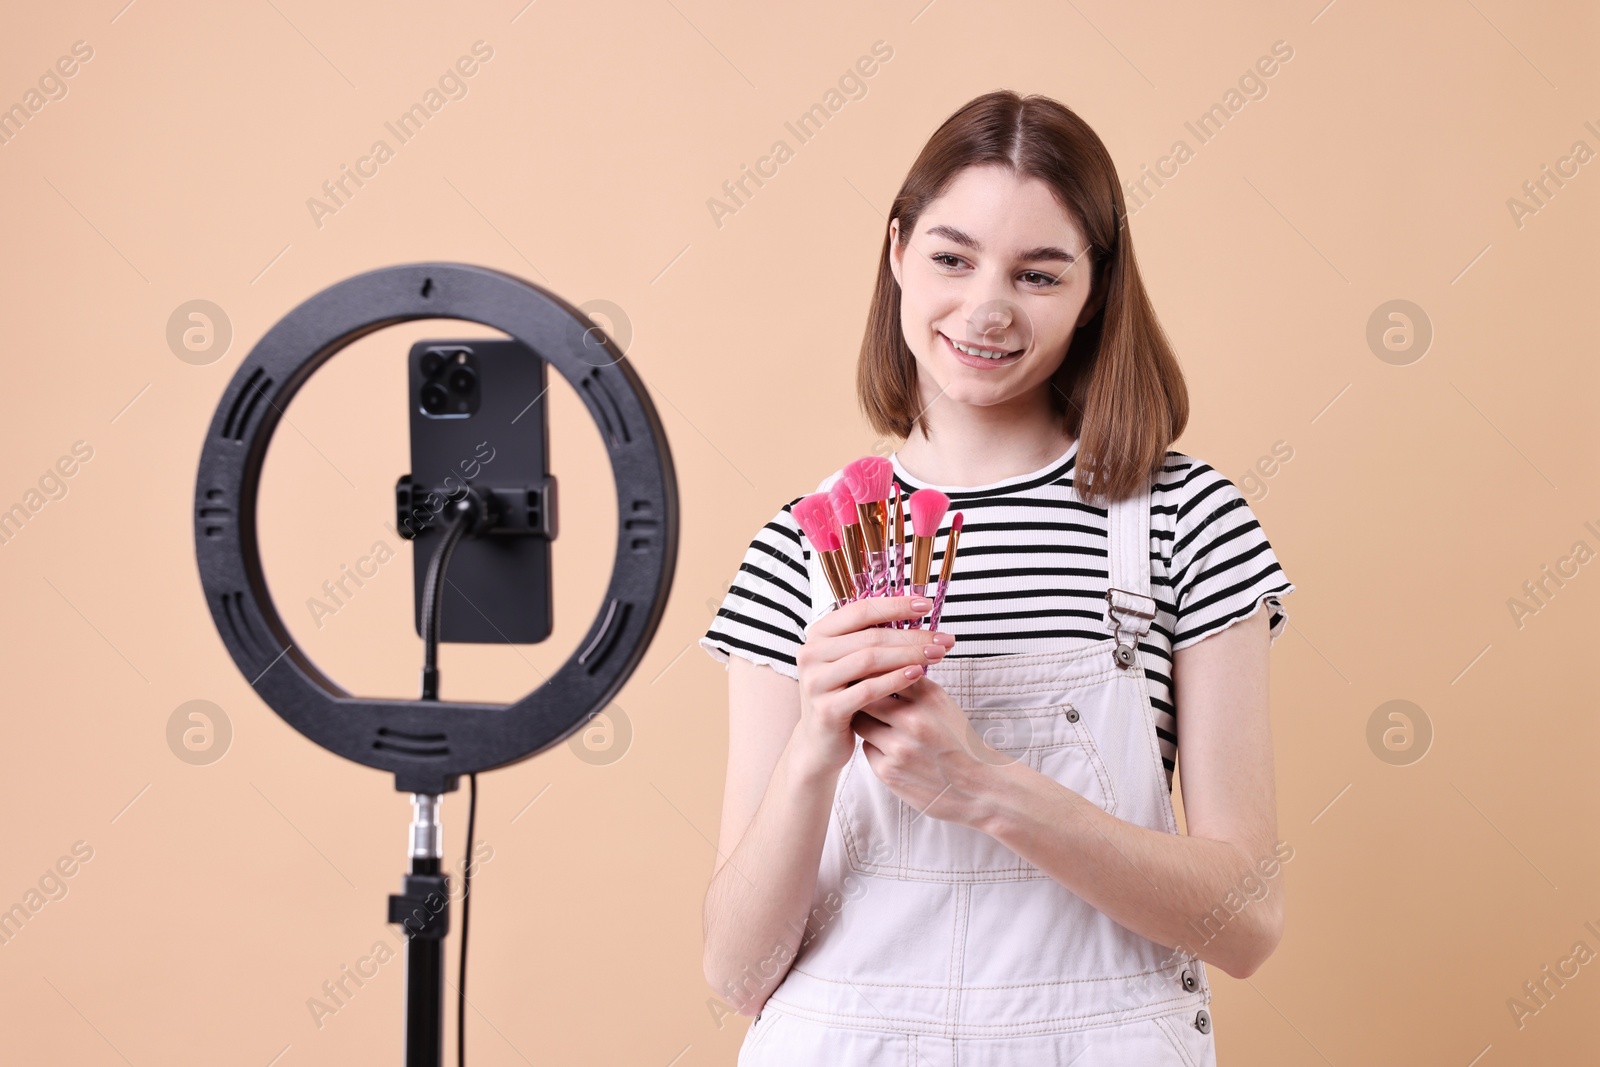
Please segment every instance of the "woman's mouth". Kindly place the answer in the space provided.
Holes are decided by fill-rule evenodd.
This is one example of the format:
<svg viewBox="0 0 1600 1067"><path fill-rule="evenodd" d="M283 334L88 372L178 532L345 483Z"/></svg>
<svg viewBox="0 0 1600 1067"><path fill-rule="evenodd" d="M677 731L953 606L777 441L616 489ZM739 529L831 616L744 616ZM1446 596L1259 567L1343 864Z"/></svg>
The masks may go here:
<svg viewBox="0 0 1600 1067"><path fill-rule="evenodd" d="M1019 361L1026 350L1019 349L1003 353L998 347L973 345L965 343L957 343L940 331L939 335L948 350L957 361L966 365L987 369L1009 366Z"/></svg>

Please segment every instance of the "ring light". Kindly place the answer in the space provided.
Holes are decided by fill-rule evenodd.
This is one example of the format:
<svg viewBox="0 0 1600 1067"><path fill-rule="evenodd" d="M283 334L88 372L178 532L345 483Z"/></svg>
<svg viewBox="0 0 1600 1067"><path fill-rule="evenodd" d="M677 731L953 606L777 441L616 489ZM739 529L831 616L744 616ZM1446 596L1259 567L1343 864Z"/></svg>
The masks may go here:
<svg viewBox="0 0 1600 1067"><path fill-rule="evenodd" d="M232 378L215 412L202 449L195 494L195 539L202 586L217 629L237 666L267 704L302 735L346 759L394 773L398 791L437 795L455 790L459 776L512 764L564 740L610 701L639 664L662 618L675 566L678 537L678 497L671 456L660 419L640 379L610 337L587 316L545 289L501 271L460 263L416 263L373 270L330 286L292 309L261 338ZM364 335L407 321L443 318L492 326L525 345L562 374L594 418L612 464L620 526L611 580L595 619L572 657L540 686L511 705L369 698L351 695L322 673L292 639L265 585L257 533L257 496L262 465L275 429L294 395L323 363ZM598 342L612 359L597 367L592 347Z"/></svg>

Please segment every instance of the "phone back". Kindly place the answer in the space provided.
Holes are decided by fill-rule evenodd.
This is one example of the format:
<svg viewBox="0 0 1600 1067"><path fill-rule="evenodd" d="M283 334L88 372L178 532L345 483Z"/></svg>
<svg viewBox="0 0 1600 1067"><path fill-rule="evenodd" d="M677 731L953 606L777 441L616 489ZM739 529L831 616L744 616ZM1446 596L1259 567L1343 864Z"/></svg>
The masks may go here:
<svg viewBox="0 0 1600 1067"><path fill-rule="evenodd" d="M412 490L409 511L413 527L429 522L414 540L414 616L418 634L422 632L422 590L427 564L442 537L447 496L468 483L511 507L553 511L554 495L548 491L547 365L531 349L514 340L423 340L412 346L408 361ZM535 643L547 639L552 629L551 539L534 532L462 538L453 552L443 583L440 641L462 643ZM540 520L554 536L555 515L542 513Z"/></svg>

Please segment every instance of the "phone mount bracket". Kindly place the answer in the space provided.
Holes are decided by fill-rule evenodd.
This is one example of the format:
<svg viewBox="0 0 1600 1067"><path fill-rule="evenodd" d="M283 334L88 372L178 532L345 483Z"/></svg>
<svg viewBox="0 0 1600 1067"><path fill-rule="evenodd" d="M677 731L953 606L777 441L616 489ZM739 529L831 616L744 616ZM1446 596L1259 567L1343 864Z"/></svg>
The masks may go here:
<svg viewBox="0 0 1600 1067"><path fill-rule="evenodd" d="M558 532L556 478L550 474L537 485L508 487L483 485L470 480L453 488L440 487L429 490L414 485L411 474L404 474L397 480L395 529L402 538L413 540L427 529L437 526L445 504L465 494L465 486L470 486L483 495L487 503L487 513L475 532L476 536L540 536L554 541ZM439 501L435 507L430 500Z"/></svg>

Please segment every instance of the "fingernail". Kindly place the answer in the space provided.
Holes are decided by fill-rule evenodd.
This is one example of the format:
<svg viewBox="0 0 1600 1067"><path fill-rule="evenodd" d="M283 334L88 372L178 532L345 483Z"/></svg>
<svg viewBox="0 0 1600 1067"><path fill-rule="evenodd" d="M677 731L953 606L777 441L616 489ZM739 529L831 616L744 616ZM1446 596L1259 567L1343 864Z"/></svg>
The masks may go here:
<svg viewBox="0 0 1600 1067"><path fill-rule="evenodd" d="M955 636L943 631L935 631L933 634L933 640L946 648L952 647L955 642Z"/></svg>
<svg viewBox="0 0 1600 1067"><path fill-rule="evenodd" d="M925 613L931 610L932 606L932 601L921 597L912 599L911 608L914 612Z"/></svg>
<svg viewBox="0 0 1600 1067"><path fill-rule="evenodd" d="M905 677L914 679L920 676L923 672L923 668L919 664L906 667L903 673Z"/></svg>

